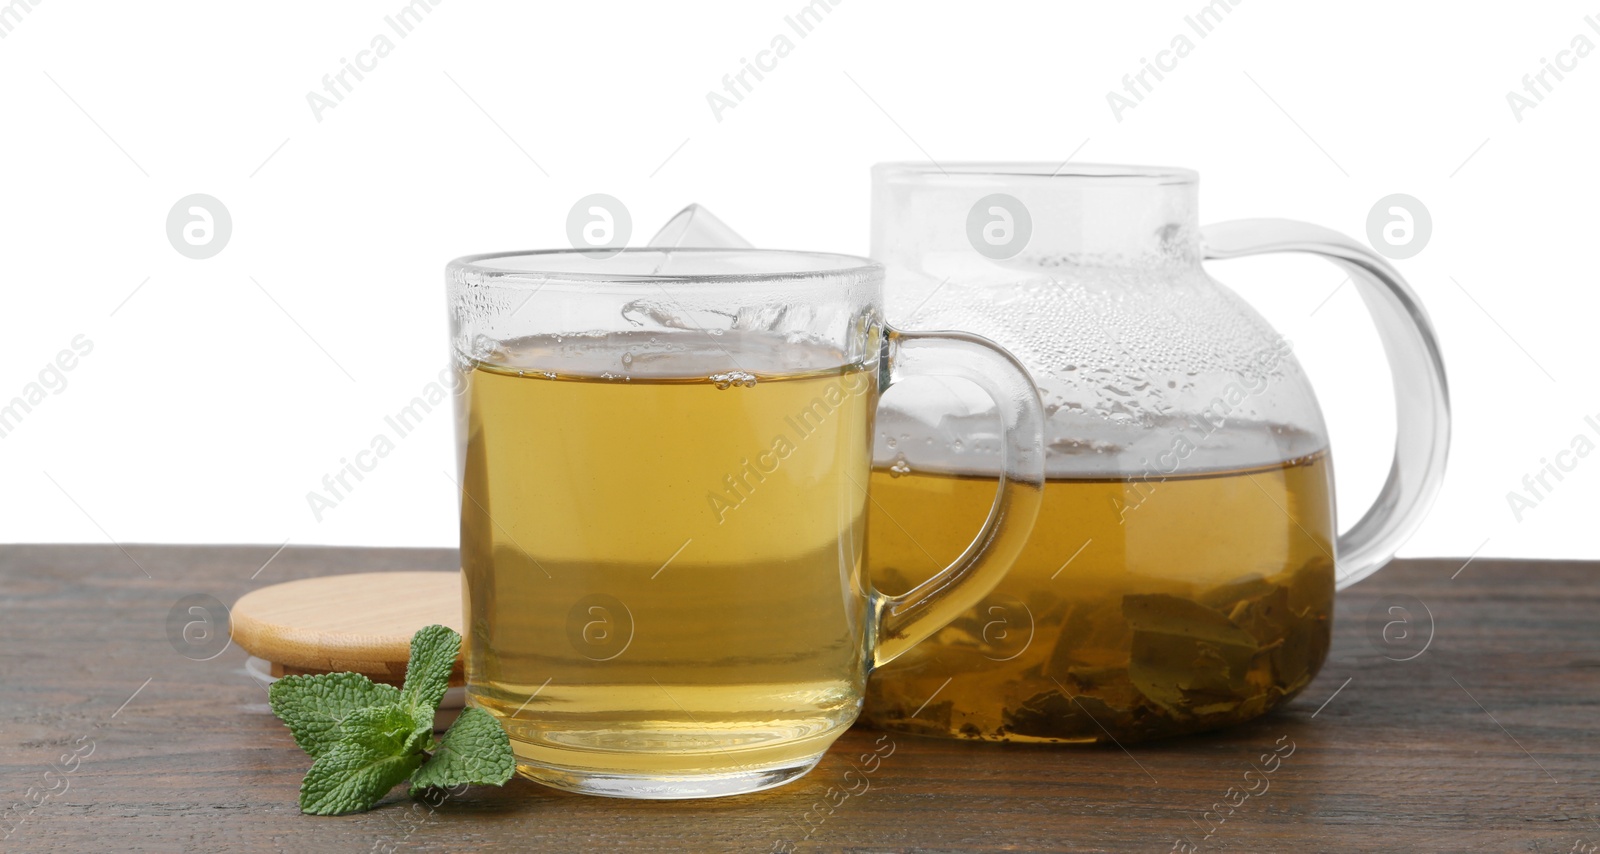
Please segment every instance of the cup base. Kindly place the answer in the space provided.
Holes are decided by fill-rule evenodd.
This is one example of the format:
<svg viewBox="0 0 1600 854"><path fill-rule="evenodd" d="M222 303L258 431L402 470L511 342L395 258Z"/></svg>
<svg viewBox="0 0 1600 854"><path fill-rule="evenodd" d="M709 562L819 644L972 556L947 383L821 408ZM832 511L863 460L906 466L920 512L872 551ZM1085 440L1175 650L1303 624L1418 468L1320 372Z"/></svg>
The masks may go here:
<svg viewBox="0 0 1600 854"><path fill-rule="evenodd" d="M820 753L776 766L700 775L628 774L518 763L516 772L521 776L550 787L581 794L631 799L671 800L723 797L750 793L779 786L802 777L816 766L824 753Z"/></svg>

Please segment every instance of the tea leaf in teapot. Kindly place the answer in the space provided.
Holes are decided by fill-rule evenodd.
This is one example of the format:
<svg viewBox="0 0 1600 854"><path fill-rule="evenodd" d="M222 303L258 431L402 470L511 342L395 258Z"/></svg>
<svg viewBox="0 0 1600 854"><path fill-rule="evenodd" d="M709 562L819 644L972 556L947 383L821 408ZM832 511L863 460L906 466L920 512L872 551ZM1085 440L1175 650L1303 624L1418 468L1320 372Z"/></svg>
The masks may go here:
<svg viewBox="0 0 1600 854"><path fill-rule="evenodd" d="M1058 690L1038 694L1017 707L1004 712L1003 728L1007 734L1078 741L1098 740L1108 731L1128 730L1138 722L1139 716L1124 709L1116 709L1094 696L1079 693L1070 698Z"/></svg>
<svg viewBox="0 0 1600 854"><path fill-rule="evenodd" d="M1127 623L1137 632L1176 636L1208 641L1217 644L1254 648L1259 645L1252 635L1233 623L1223 614L1194 601L1166 594L1134 594L1123 597L1122 611Z"/></svg>
<svg viewBox="0 0 1600 854"><path fill-rule="evenodd" d="M1158 706L1169 716L1178 720L1189 719L1188 703L1184 694L1184 687L1197 677L1197 670L1206 664L1199 659L1196 641L1177 635L1135 631L1132 636L1129 676L1132 684L1150 701Z"/></svg>
<svg viewBox="0 0 1600 854"><path fill-rule="evenodd" d="M1069 699L1058 691L1048 691L1036 695L1014 708L1006 710L1003 715L1003 728L1006 733L1045 738L1062 737L1076 728L1074 719L1079 713Z"/></svg>
<svg viewBox="0 0 1600 854"><path fill-rule="evenodd" d="M1117 681L1126 681L1126 672L1124 668L1110 667L1076 667L1069 669L1067 673L1066 686L1076 694L1098 693L1107 689Z"/></svg>
<svg viewBox="0 0 1600 854"><path fill-rule="evenodd" d="M1179 722L1195 715L1225 714L1234 710L1243 700L1257 692L1249 683L1250 665L1262 646L1259 637L1219 611L1193 600L1162 594L1136 594L1123 597L1122 611L1132 631L1129 665L1129 680L1143 695ZM1235 614L1254 617L1254 611L1236 598L1240 592L1254 592L1257 602L1272 599L1274 587L1259 579L1227 586ZM1200 598L1218 602L1218 590L1201 593Z"/></svg>
<svg viewBox="0 0 1600 854"><path fill-rule="evenodd" d="M1049 673L1062 674L1079 667L1125 667L1126 659L1125 645L1128 627L1121 613L1120 601L1114 597L1097 601L1069 603L1066 615L1061 621L1062 629L1046 668Z"/></svg>
<svg viewBox="0 0 1600 854"><path fill-rule="evenodd" d="M1082 597L1038 590L1019 591L1036 626L1059 627L1046 656L1029 654L1025 660L997 663L983 641L984 625L996 617L980 607L962 616L948 629L954 642L941 646L939 665L969 672L968 691L996 692L1007 699L988 737L1100 742L1111 732L1124 743L1197 731L1258 716L1304 688L1326 653L1327 618L1332 596L1329 565L1315 562L1302 569L1268 576L1253 573L1214 587L1171 584L1161 593ZM918 714L915 729L961 726L961 734L983 738L986 729L965 715L948 726L933 720L958 717L943 701ZM910 716L914 703L897 716Z"/></svg>
<svg viewBox="0 0 1600 854"><path fill-rule="evenodd" d="M1320 556L1309 561L1300 571L1290 574L1288 581L1288 604L1299 614L1309 609L1316 612L1326 612L1331 610L1334 593L1335 572L1331 558Z"/></svg>
<svg viewBox="0 0 1600 854"><path fill-rule="evenodd" d="M1325 659L1329 644L1329 633L1324 624L1326 617L1322 612L1310 612L1291 617L1283 628L1284 642L1270 653L1276 680L1286 695L1296 693L1308 684L1316 667Z"/></svg>
<svg viewBox="0 0 1600 854"><path fill-rule="evenodd" d="M1097 699L1118 712L1127 712L1142 704L1144 698L1130 681L1127 667L1109 667L1089 668L1071 668L1067 675L1066 685L1081 699L1086 697Z"/></svg>
<svg viewBox="0 0 1600 854"><path fill-rule="evenodd" d="M1036 625L1058 625L1065 616L1070 606L1068 602L1061 597L1041 590L1032 590L1027 593L1026 603Z"/></svg>
<svg viewBox="0 0 1600 854"><path fill-rule="evenodd" d="M1251 598L1235 601L1227 616L1230 622L1247 632L1262 646L1270 645L1284 638L1287 630L1296 618L1289 606L1289 589L1283 586L1271 585L1266 591Z"/></svg>
<svg viewBox="0 0 1600 854"><path fill-rule="evenodd" d="M1241 580L1209 588L1199 592L1194 598L1198 602L1210 608L1221 610L1229 609L1242 600L1253 599L1271 592L1280 586L1257 574Z"/></svg>
<svg viewBox="0 0 1600 854"><path fill-rule="evenodd" d="M925 725L934 733L948 731L951 727L954 716L954 707L952 701L945 701L937 703L925 705L918 711L912 713L909 718Z"/></svg>

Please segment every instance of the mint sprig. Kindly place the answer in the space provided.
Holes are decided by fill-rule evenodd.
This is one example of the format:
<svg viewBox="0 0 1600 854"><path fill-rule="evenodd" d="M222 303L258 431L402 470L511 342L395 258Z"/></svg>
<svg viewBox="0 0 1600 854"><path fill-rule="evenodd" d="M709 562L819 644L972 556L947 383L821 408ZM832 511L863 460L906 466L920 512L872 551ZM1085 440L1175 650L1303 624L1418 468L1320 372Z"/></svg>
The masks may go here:
<svg viewBox="0 0 1600 854"><path fill-rule="evenodd" d="M461 637L448 627L433 625L419 630L411 639L409 660L399 701L406 706L419 726L426 724L431 728L435 713L447 690L450 675L460 651Z"/></svg>
<svg viewBox="0 0 1600 854"><path fill-rule="evenodd" d="M514 759L504 731L497 720L487 712L477 706L464 709L436 747L427 763L411 777L411 792L414 796L427 787L453 788L461 785L497 781L496 786L508 779L514 771Z"/></svg>
<svg viewBox="0 0 1600 854"><path fill-rule="evenodd" d="M476 706L465 709L440 741L433 738L433 722L460 649L461 637L448 627L433 625L418 631L413 637L403 688L374 683L358 673L336 673L283 677L269 688L271 710L287 725L297 744L316 760L302 781L299 805L304 814L331 815L368 810L396 786L409 778L413 796L430 787L455 787L463 784L502 785L514 774L514 757L505 731L494 717Z"/></svg>

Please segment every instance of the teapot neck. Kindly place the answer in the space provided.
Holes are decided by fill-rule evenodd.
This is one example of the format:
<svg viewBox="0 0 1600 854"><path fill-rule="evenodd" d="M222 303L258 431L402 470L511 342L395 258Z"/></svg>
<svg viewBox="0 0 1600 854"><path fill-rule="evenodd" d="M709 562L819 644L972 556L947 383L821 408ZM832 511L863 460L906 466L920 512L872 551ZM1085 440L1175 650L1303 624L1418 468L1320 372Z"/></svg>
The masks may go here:
<svg viewBox="0 0 1600 854"><path fill-rule="evenodd" d="M1025 245L1014 256L995 260L1004 267L1090 266L1143 268L1198 264L1201 258L1198 221L1198 174L1188 169L1087 164L1044 164L948 163L944 164L880 164L875 170L874 246L921 246L922 250L947 249L971 243L971 218L987 215L973 209L1016 206L1008 215L1029 232Z"/></svg>
<svg viewBox="0 0 1600 854"><path fill-rule="evenodd" d="M1025 255L1046 265L1055 257L1064 261L1109 266L1154 266L1197 264L1201 259L1198 220L1198 178L1193 173L1179 174L1164 170L1132 169L1115 176L1065 173L1052 180L1043 213L1045 227L1037 230Z"/></svg>

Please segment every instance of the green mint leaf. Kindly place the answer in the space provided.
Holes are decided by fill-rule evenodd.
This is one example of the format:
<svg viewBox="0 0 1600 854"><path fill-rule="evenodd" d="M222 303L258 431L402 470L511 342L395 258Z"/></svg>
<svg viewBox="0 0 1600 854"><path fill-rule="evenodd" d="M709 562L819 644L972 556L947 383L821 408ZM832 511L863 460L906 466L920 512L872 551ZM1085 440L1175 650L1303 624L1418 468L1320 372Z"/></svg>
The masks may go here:
<svg viewBox="0 0 1600 854"><path fill-rule="evenodd" d="M297 744L313 757L321 757L338 741L342 724L352 712L376 706L391 705L400 702L400 691L392 686L373 683L364 675L345 673L286 676L273 683L269 690L269 700L272 710L289 728Z"/></svg>
<svg viewBox="0 0 1600 854"><path fill-rule="evenodd" d="M425 764L411 778L413 796L426 787L454 787L464 784L503 785L514 774L515 762L506 732L492 715L477 706L464 709Z"/></svg>
<svg viewBox="0 0 1600 854"><path fill-rule="evenodd" d="M331 815L368 810L398 784L413 777L413 793L430 786L456 786L466 783L502 785L514 773L514 758L505 732L492 716L478 708L467 709L437 745L433 736L433 721L460 651L461 637L448 627L433 625L414 634L403 688L375 684L359 674L343 673L285 677L268 689L273 711L288 725L298 744L316 759L301 784L300 807L307 814ZM435 751L431 759L423 751Z"/></svg>
<svg viewBox="0 0 1600 854"><path fill-rule="evenodd" d="M460 651L461 636L447 627L433 624L420 630L411 639L410 655L403 687L401 691L402 703L410 709L417 727L427 725L431 728L435 713L447 689L450 676Z"/></svg>
<svg viewBox="0 0 1600 854"><path fill-rule="evenodd" d="M421 753L426 750L432 749L434 745L433 733L434 729L431 721L427 724L414 727L405 741L404 746L407 753Z"/></svg>
<svg viewBox="0 0 1600 854"><path fill-rule="evenodd" d="M321 815L336 815L369 809L398 784L411 776L421 764L423 755L409 749L416 732L409 709L398 704L355 711L346 717L339 740L315 761L302 782L298 804L303 813Z"/></svg>

